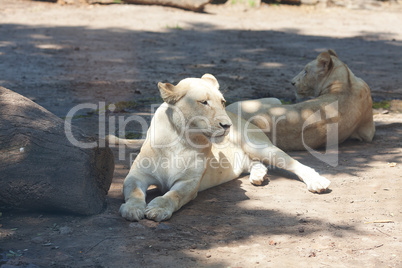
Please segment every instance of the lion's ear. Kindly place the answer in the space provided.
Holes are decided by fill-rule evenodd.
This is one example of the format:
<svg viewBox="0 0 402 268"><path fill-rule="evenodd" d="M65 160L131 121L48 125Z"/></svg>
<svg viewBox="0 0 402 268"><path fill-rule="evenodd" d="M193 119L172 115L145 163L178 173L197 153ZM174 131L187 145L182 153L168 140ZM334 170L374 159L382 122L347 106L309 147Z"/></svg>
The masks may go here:
<svg viewBox="0 0 402 268"><path fill-rule="evenodd" d="M323 52L319 54L317 58L317 65L321 72L325 73L329 71L333 66L333 63L330 54L327 52Z"/></svg>
<svg viewBox="0 0 402 268"><path fill-rule="evenodd" d="M174 104L184 96L177 90L175 86L169 83L163 83L159 82L158 85L159 90L162 98L166 103L170 104Z"/></svg>
<svg viewBox="0 0 402 268"><path fill-rule="evenodd" d="M333 49L329 49L328 52L331 56L334 56L338 58L337 54L336 53Z"/></svg>
<svg viewBox="0 0 402 268"><path fill-rule="evenodd" d="M206 81L211 84L214 88L219 89L219 84L216 78L211 74L205 74L200 78Z"/></svg>

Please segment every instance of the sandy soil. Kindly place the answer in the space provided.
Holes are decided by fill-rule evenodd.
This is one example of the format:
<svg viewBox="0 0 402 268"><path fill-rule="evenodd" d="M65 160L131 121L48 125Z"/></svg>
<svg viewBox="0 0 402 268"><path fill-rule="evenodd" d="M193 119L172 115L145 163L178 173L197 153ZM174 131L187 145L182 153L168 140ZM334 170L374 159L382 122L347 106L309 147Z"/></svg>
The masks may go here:
<svg viewBox="0 0 402 268"><path fill-rule="evenodd" d="M400 99L402 95L402 7L397 5L388 5L372 10L279 6L264 5L257 10L235 5L208 5L204 14L154 6L105 5L83 6L61 6L56 4L15 0L0 0L0 85L6 87L32 99L60 117L65 117L71 108L80 103L116 103L117 110L107 113L105 122L134 114L150 119L151 104L160 102L156 85L158 81L176 82L188 76L198 77L207 72L216 75L228 101L260 97L275 96L287 101L293 101L293 90L289 81L304 65L326 49L333 48L355 73L371 86L374 100ZM171 220L159 224L145 219L137 224L126 221L117 214L123 199L121 192L123 180L128 171L131 152L138 152L137 148L124 154L124 160L119 160L116 149L116 169L106 208L102 214L89 217L8 211L2 211L0 218L0 267L392 267L402 267L402 241L402 171L402 117L400 113L376 114L377 132L373 143L346 142L339 147L339 166L331 167L305 152L290 152L292 156L314 168L332 181L331 193L320 195L309 193L301 182L287 178L279 171L271 172L269 184L259 187L249 185L247 176L204 192L174 215ZM92 111L82 110L72 121L91 135L98 134L99 116ZM126 130L140 137L139 125L129 124Z"/></svg>

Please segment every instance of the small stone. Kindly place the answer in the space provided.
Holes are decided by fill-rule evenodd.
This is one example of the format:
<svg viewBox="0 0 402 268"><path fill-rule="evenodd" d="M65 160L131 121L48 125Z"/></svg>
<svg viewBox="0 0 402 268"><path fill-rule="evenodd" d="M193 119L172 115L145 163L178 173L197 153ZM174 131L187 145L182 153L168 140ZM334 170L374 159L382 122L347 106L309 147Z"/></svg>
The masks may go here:
<svg viewBox="0 0 402 268"><path fill-rule="evenodd" d="M168 230L172 228L168 225L164 223L160 223L157 227L156 229L159 230Z"/></svg>
<svg viewBox="0 0 402 268"><path fill-rule="evenodd" d="M139 221L140 224L148 228L155 229L159 223L151 220L145 219L143 219Z"/></svg>
<svg viewBox="0 0 402 268"><path fill-rule="evenodd" d="M96 226L103 228L115 227L115 220L111 218L103 217L96 217L94 218L87 223L89 223Z"/></svg>
<svg viewBox="0 0 402 268"><path fill-rule="evenodd" d="M63 235L68 235L72 233L73 231L73 229L67 226L62 226L64 227L60 227L59 230L60 234Z"/></svg>
<svg viewBox="0 0 402 268"><path fill-rule="evenodd" d="M299 233L304 233L304 231L305 231L303 227L299 227L301 228L298 228Z"/></svg>
<svg viewBox="0 0 402 268"><path fill-rule="evenodd" d="M32 242L36 244L43 244L45 241L46 240L42 237L38 237L40 236L36 237L35 237L31 239L31 243Z"/></svg>
<svg viewBox="0 0 402 268"><path fill-rule="evenodd" d="M211 258L212 254L211 256L211 253L207 252L209 253L206 253L205 257L206 255L206 258Z"/></svg>
<svg viewBox="0 0 402 268"><path fill-rule="evenodd" d="M134 223L130 223L129 226L130 228L141 229L145 229L147 228L143 225L137 222L132 222Z"/></svg>

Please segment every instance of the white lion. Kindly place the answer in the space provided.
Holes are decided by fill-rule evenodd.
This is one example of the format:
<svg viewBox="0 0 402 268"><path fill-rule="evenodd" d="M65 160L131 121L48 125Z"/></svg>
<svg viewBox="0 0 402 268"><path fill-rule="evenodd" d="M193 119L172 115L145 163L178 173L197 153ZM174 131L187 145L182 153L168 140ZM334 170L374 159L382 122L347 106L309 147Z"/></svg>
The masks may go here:
<svg viewBox="0 0 402 268"><path fill-rule="evenodd" d="M145 217L157 221L161 221L169 219L175 211L196 197L198 192L234 179L244 172L249 172L251 184L260 185L266 178L267 170L266 165L278 166L294 173L306 184L309 191L320 193L325 192L330 184L329 180L319 175L315 170L300 163L273 145L268 138L260 129L231 113L225 111L225 100L219 89L218 81L211 74L206 74L200 78L189 78L182 80L177 86L167 83L159 83L158 86L162 97L165 102L157 109L147 133L147 137L124 182L124 191L125 203L121 205L120 212L123 217L131 221L137 221ZM146 205L146 191L150 185L155 185L165 194L154 199ZM120 140L115 137L110 137L111 142L119 142L126 143L128 140Z"/></svg>

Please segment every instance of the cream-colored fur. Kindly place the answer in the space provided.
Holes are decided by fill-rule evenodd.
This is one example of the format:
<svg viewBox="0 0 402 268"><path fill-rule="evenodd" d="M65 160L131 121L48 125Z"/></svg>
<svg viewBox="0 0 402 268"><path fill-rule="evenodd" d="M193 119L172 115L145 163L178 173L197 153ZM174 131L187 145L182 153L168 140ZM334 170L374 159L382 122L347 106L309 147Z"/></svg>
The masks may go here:
<svg viewBox="0 0 402 268"><path fill-rule="evenodd" d="M314 170L302 164L271 144L270 140L260 129L229 112L225 112L223 96L219 90L219 85L214 76L207 74L200 78L188 78L183 80L176 86L159 82L158 86L165 103L158 108L151 122L147 137L124 182L124 191L125 202L120 209L121 215L128 220L137 221L145 217L157 221L169 220L173 213L191 200L195 198L198 192L234 179L244 172L250 172L250 182L259 186L266 178L267 170L266 165L271 164L288 170L294 173L307 184L307 190L320 193L326 191L330 183L326 178L322 177ZM154 199L146 205L146 190L151 185L157 185L165 194ZM113 143L119 142L113 135L109 140Z"/></svg>
<svg viewBox="0 0 402 268"><path fill-rule="evenodd" d="M235 113L254 124L264 131L275 145L284 150L304 150L308 148L317 148L334 143L340 143L348 138L352 138L364 141L371 141L375 132L372 111L372 100L369 86L361 79L355 76L352 72L337 56L333 50L329 50L318 55L316 59L306 65L304 69L291 81L296 89L296 96L301 97L314 96L314 99L290 105L281 105L279 100L270 98L251 100L234 103L228 106L227 110ZM337 133L330 129L330 125L338 127Z"/></svg>

